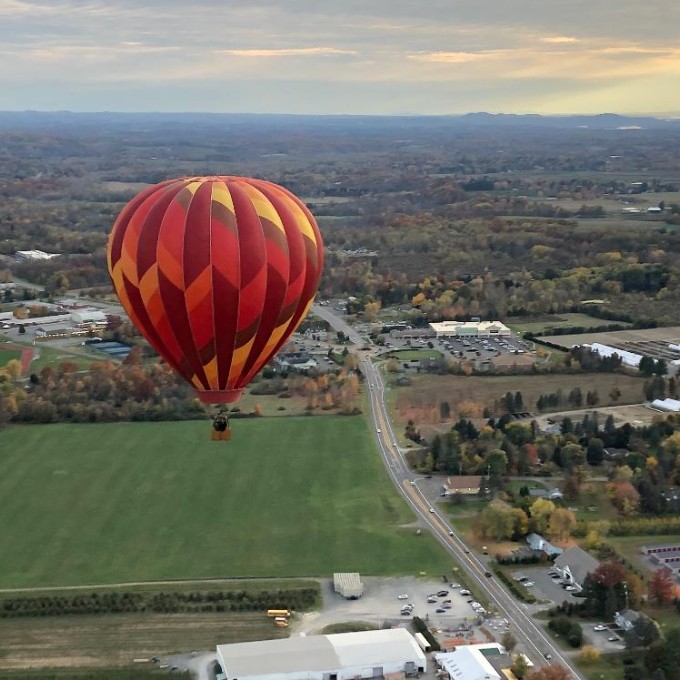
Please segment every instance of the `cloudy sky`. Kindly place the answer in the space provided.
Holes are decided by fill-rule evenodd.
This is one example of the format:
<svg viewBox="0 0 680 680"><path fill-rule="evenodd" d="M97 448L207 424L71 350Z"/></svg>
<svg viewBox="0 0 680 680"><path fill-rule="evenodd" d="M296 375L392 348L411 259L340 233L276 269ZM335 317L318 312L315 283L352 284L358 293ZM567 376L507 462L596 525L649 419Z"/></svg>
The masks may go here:
<svg viewBox="0 0 680 680"><path fill-rule="evenodd" d="M281 112L286 113L445 114L485 110L493 112L584 113L610 112L680 116L680 2L673 0L231 0L0 0L0 110Z"/></svg>

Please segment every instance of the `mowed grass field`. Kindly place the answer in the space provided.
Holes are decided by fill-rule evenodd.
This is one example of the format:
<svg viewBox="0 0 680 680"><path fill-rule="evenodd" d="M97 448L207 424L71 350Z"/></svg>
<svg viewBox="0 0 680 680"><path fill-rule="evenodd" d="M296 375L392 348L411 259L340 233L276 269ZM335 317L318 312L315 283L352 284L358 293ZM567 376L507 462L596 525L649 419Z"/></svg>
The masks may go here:
<svg viewBox="0 0 680 680"><path fill-rule="evenodd" d="M334 571L358 571L367 574L442 573L451 565L444 552L429 536L417 536L414 529L403 527L415 519L387 478L365 419L361 417L298 418L238 420L233 424L234 437L230 443L210 441L208 422L25 426L8 428L0 433L0 493L2 512L0 588L94 584L208 577L328 575Z"/></svg>
<svg viewBox="0 0 680 680"><path fill-rule="evenodd" d="M21 356L21 352L19 350L13 349L8 350L4 349L0 349L0 368L6 364L11 360L20 360Z"/></svg>

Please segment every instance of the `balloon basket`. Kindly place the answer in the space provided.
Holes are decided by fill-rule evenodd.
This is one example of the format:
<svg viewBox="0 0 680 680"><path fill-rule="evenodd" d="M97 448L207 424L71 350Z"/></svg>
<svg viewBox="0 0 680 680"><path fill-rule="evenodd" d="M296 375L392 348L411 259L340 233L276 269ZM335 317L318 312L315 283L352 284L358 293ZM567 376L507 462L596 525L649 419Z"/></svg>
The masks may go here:
<svg viewBox="0 0 680 680"><path fill-rule="evenodd" d="M231 428L227 427L224 431L218 431L213 428L211 435L211 441L230 441L232 435Z"/></svg>

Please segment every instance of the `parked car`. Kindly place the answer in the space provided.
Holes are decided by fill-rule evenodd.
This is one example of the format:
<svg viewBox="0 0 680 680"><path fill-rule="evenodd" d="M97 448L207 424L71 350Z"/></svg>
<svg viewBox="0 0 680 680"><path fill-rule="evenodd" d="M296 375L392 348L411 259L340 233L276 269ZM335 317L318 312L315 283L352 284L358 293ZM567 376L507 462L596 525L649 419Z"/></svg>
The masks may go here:
<svg viewBox="0 0 680 680"><path fill-rule="evenodd" d="M614 635L611 635L606 639L611 642L616 642L620 641L618 637Z"/></svg>
<svg viewBox="0 0 680 680"><path fill-rule="evenodd" d="M397 596L397 599L402 600L408 599L408 594L404 593Z"/></svg>
<svg viewBox="0 0 680 680"><path fill-rule="evenodd" d="M594 626L593 630L597 632L602 632L607 630L607 627L603 624L598 624Z"/></svg>
<svg viewBox="0 0 680 680"><path fill-rule="evenodd" d="M462 596L468 596L470 595L470 591L466 589L462 589L459 591Z"/></svg>
<svg viewBox="0 0 680 680"><path fill-rule="evenodd" d="M436 613L445 613L446 611L446 609L440 607L436 609Z"/></svg>
<svg viewBox="0 0 680 680"><path fill-rule="evenodd" d="M428 596L427 598L427 602L429 603L433 603L437 602L437 601L436 597L432 596Z"/></svg>
<svg viewBox="0 0 680 680"><path fill-rule="evenodd" d="M528 587L532 587L535 585L533 581L525 581L524 584L524 586Z"/></svg>
<svg viewBox="0 0 680 680"><path fill-rule="evenodd" d="M572 585L568 585L563 588L567 591L571 592L576 590L576 587Z"/></svg>
<svg viewBox="0 0 680 680"><path fill-rule="evenodd" d="M437 592L437 596L440 597L444 597L448 595L450 591L446 590L441 590Z"/></svg>
<svg viewBox="0 0 680 680"><path fill-rule="evenodd" d="M461 587L461 584L457 583L453 582L455 583L451 583L450 586L452 589L456 589Z"/></svg>

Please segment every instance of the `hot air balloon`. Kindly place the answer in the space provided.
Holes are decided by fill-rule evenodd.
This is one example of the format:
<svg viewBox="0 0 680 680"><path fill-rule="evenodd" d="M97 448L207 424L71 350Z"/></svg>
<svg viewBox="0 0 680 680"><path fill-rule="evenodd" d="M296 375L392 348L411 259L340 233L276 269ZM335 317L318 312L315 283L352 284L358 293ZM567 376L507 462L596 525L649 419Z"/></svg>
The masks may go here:
<svg viewBox="0 0 680 680"><path fill-rule="evenodd" d="M316 292L323 266L323 245L316 222L302 201L284 188L265 180L228 176L175 178L144 189L124 207L113 225L108 244L108 265L115 291L132 322L163 359L194 388L204 404L224 404L236 401L252 378L269 362L305 317ZM215 418L215 431L224 425L222 414Z"/></svg>

